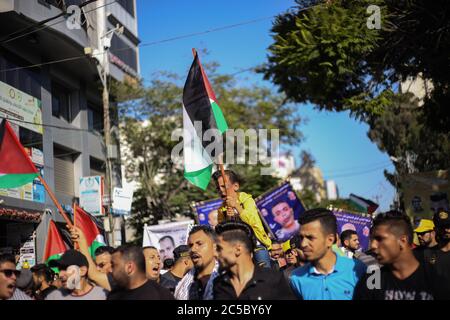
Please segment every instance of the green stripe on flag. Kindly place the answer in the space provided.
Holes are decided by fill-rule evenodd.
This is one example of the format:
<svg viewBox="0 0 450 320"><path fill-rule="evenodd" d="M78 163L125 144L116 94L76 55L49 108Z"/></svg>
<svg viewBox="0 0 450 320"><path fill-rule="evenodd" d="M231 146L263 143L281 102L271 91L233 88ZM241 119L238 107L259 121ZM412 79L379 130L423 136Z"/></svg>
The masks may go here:
<svg viewBox="0 0 450 320"><path fill-rule="evenodd" d="M105 246L105 244L98 241L94 240L89 248L89 252L90 252L92 258L95 259L95 253L96 249L98 249L100 247Z"/></svg>
<svg viewBox="0 0 450 320"><path fill-rule="evenodd" d="M212 101L211 102L211 106L213 111L214 117L216 121L217 127L220 131L223 134L228 128L228 126L224 116L220 108L216 102Z"/></svg>
<svg viewBox="0 0 450 320"><path fill-rule="evenodd" d="M25 174L6 174L0 175L0 188L14 188L19 187L31 182L37 177L38 177L38 173L29 173Z"/></svg>
<svg viewBox="0 0 450 320"><path fill-rule="evenodd" d="M210 181L212 172L212 164L207 167L203 169L197 171L191 172L184 172L184 177L193 184L202 189L202 190L206 190L207 187Z"/></svg>
<svg viewBox="0 0 450 320"><path fill-rule="evenodd" d="M46 265L49 266L49 263L52 261L56 260L60 260L60 259L62 255L62 253L58 254L55 254L49 257L45 262ZM55 273L59 274L59 269L56 267L51 267L51 268Z"/></svg>

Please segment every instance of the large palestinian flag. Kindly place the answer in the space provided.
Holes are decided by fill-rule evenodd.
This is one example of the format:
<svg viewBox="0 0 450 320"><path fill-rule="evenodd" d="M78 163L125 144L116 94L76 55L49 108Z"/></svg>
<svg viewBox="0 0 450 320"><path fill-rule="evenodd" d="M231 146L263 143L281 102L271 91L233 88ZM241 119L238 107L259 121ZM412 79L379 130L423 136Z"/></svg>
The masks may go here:
<svg viewBox="0 0 450 320"><path fill-rule="evenodd" d="M195 57L190 69L183 91L183 127L184 175L187 180L204 190L207 188L212 174L213 160L210 155L206 152L205 148L212 141L204 141L203 137L205 132L210 129L218 129L222 135L228 128L227 123L219 106L217 100L206 75L202 67L197 54L195 52Z"/></svg>
<svg viewBox="0 0 450 320"><path fill-rule="evenodd" d="M61 256L68 248L68 247L64 241L62 236L54 221L50 219L49 223L46 241L45 244L44 256L43 257L44 262L51 266L53 265L50 261L59 260Z"/></svg>
<svg viewBox="0 0 450 320"><path fill-rule="evenodd" d="M78 227L83 233L87 241L89 248L89 252L93 258L96 249L101 246L105 246L105 241L100 229L95 220L95 218L81 208L76 205L74 207L74 226Z"/></svg>
<svg viewBox="0 0 450 320"><path fill-rule="evenodd" d="M34 165L11 127L7 121L4 119L0 125L0 188L16 188L31 182L39 175L38 171Z"/></svg>

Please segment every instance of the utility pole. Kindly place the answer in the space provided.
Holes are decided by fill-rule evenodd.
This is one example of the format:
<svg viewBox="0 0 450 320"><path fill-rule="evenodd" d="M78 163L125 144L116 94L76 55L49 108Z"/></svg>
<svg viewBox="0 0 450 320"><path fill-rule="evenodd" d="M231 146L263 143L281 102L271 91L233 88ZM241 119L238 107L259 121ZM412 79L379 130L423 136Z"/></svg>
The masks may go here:
<svg viewBox="0 0 450 320"><path fill-rule="evenodd" d="M122 34L125 28L118 26L113 30L106 31L106 15L104 7L104 0L98 0L98 6L100 9L96 10L97 24L96 32L97 36L97 49L85 48L85 53L91 54L98 62L97 67L98 73L103 87L102 94L103 118L103 126L105 149L105 164L106 170L104 182L104 188L105 194L109 195L108 200L106 204L107 210L105 219L109 226L108 238L110 245L121 245L121 237L116 237L116 235L121 233L116 231L121 229L121 223L120 219L114 219L111 208L113 189L113 169L112 160L117 157L117 148L111 142L111 132L110 107L108 83L109 72L109 57L108 53L111 46L111 41L114 33Z"/></svg>

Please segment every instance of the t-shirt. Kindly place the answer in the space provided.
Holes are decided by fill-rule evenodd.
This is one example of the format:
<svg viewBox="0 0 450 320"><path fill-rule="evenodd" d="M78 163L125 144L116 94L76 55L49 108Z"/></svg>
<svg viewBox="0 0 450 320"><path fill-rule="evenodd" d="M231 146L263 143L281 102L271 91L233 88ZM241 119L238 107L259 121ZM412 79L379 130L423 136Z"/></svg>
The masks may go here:
<svg viewBox="0 0 450 320"><path fill-rule="evenodd" d="M410 276L403 280L396 278L388 267L383 267L378 271L380 275L379 288L373 287L377 285L376 275L377 271L373 273L365 275L358 283L355 289L353 300L434 300L434 293L435 279L434 275L421 264L419 266ZM372 285L372 289L368 287Z"/></svg>
<svg viewBox="0 0 450 320"><path fill-rule="evenodd" d="M174 300L173 296L168 289L162 287L154 281L147 280L143 285L137 288L129 290L116 290L108 295L108 300Z"/></svg>
<svg viewBox="0 0 450 320"><path fill-rule="evenodd" d="M439 285L437 286L436 291L437 299L450 299L450 251L445 252L437 247L434 247L429 249L425 249L423 253L423 260L426 266L432 270L435 273L438 280L436 280Z"/></svg>
<svg viewBox="0 0 450 320"><path fill-rule="evenodd" d="M160 278L160 285L165 288L169 290L172 294L174 293L175 289L179 282L182 278L180 278L174 275L169 271L169 272L164 273Z"/></svg>
<svg viewBox="0 0 450 320"><path fill-rule="evenodd" d="M55 290L49 294L45 300L106 300L108 291L101 287L97 286L92 286L91 290L84 294L85 295L77 296L73 295L72 291L65 288L62 288Z"/></svg>

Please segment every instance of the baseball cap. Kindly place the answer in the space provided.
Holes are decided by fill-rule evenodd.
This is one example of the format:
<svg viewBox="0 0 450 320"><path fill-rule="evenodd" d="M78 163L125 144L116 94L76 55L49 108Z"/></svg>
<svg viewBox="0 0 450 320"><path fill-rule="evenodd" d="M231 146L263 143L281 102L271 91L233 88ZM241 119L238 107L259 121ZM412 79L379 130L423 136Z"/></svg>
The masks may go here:
<svg viewBox="0 0 450 320"><path fill-rule="evenodd" d="M189 246L185 245L181 245L177 247L173 250L174 260L176 261L180 258L189 256L189 250L190 252Z"/></svg>
<svg viewBox="0 0 450 320"><path fill-rule="evenodd" d="M433 220L436 227L437 228L450 228L450 219L449 214L447 211L443 210L439 210L438 212L434 214Z"/></svg>
<svg viewBox="0 0 450 320"><path fill-rule="evenodd" d="M57 267L60 269L65 269L71 265L75 265L79 267L86 266L88 268L89 264L87 259L81 252L71 249L69 250L68 250L63 254L59 260L53 260L50 266L51 267Z"/></svg>
<svg viewBox="0 0 450 320"><path fill-rule="evenodd" d="M417 233L422 233L434 230L435 225L434 224L432 220L426 219L421 219L417 228L413 231Z"/></svg>

